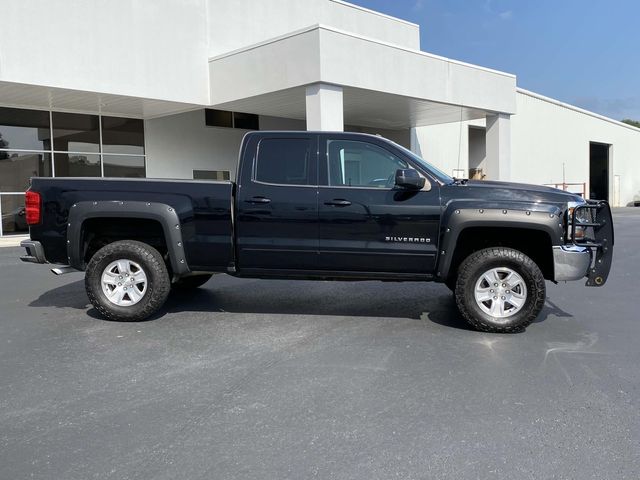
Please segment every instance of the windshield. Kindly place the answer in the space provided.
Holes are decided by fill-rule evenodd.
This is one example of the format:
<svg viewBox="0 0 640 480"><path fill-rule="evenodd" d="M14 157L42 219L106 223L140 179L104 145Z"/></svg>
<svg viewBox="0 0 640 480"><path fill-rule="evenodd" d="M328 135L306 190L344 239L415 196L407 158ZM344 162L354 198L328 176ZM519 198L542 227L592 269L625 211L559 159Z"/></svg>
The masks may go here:
<svg viewBox="0 0 640 480"><path fill-rule="evenodd" d="M423 168L432 175L439 181L444 184L450 184L454 182L454 179L445 173L426 161L422 158L403 146L398 144L393 144L398 147L402 150L402 151Z"/></svg>

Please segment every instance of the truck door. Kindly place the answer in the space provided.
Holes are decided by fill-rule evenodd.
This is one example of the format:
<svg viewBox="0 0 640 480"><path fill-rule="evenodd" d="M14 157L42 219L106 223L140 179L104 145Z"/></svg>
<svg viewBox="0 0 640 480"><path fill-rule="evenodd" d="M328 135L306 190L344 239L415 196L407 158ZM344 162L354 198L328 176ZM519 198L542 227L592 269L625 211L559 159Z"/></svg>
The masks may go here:
<svg viewBox="0 0 640 480"><path fill-rule="evenodd" d="M440 212L439 185L428 178L424 190L410 191L395 187L395 174L398 169L412 168L409 159L382 140L343 136L334 137L322 135L320 139L319 152L320 185L318 198L320 226L320 269L396 273L434 273L437 249Z"/></svg>
<svg viewBox="0 0 640 480"><path fill-rule="evenodd" d="M269 136L256 135L247 142L246 150L250 156L245 152L238 182L236 236L239 269L313 270L317 268L318 247L317 166L317 135L288 133Z"/></svg>

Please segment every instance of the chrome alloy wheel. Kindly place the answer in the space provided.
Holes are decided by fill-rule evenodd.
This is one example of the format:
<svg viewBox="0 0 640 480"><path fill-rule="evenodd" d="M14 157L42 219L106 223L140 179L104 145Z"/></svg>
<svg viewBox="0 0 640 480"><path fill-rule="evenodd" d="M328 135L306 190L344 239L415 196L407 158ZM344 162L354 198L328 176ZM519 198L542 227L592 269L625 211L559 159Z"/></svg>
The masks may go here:
<svg viewBox="0 0 640 480"><path fill-rule="evenodd" d="M146 274L139 264L130 260L124 259L120 259L110 263L103 271L101 278L101 282L102 290L108 300L112 303L119 306L131 306L137 304L144 296L147 290L148 281Z"/></svg>
<svg viewBox="0 0 640 480"><path fill-rule="evenodd" d="M475 286L474 294L476 302L482 311L495 318L505 319L514 315L522 309L526 302L527 296L527 289L524 279L518 273L511 269L506 267L498 267L487 271L481 275Z"/></svg>

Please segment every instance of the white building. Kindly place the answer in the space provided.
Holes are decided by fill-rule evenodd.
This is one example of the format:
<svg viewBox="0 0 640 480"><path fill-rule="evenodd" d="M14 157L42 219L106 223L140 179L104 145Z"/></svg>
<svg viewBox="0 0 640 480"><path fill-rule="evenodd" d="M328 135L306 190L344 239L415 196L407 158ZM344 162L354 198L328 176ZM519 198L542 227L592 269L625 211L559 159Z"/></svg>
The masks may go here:
<svg viewBox="0 0 640 480"><path fill-rule="evenodd" d="M623 206L640 199L640 129L517 88L516 76L420 51L418 25L336 0L115 0L99 2L80 0L6 0L2 5L3 31L0 42L0 193L2 235L25 229L21 216L22 195L30 176L134 176L188 178L234 178L238 146L247 129L284 129L347 130L378 133L410 148L450 174L546 184L576 183L569 187Z"/></svg>

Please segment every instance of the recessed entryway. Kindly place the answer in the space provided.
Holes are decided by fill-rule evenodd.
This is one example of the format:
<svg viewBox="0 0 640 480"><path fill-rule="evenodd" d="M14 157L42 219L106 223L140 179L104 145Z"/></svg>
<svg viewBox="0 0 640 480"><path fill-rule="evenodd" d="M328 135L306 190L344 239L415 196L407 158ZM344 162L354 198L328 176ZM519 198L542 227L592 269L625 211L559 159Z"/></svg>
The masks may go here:
<svg viewBox="0 0 640 480"><path fill-rule="evenodd" d="M469 126L468 135L468 147L469 169L468 177L471 179L482 180L486 175L486 167L485 163L486 157L486 129L482 127Z"/></svg>
<svg viewBox="0 0 640 480"><path fill-rule="evenodd" d="M611 145L602 143L590 142L590 167L589 180L590 184L589 193L589 198L601 200L609 200L609 168L610 170L609 154Z"/></svg>

